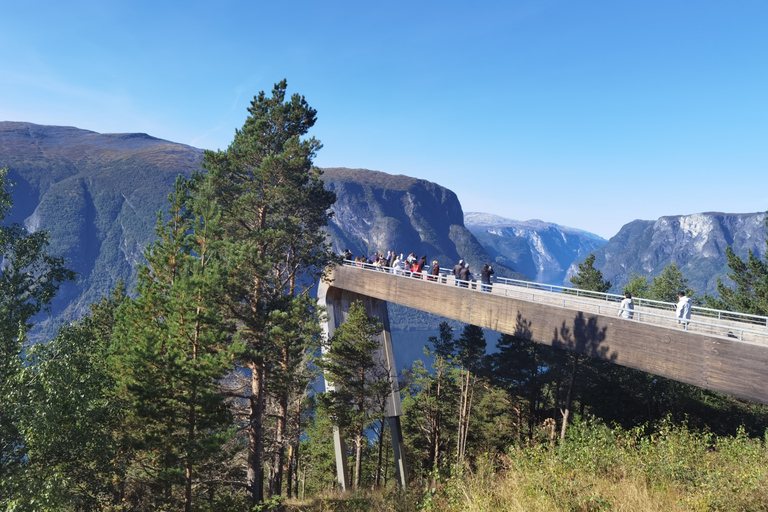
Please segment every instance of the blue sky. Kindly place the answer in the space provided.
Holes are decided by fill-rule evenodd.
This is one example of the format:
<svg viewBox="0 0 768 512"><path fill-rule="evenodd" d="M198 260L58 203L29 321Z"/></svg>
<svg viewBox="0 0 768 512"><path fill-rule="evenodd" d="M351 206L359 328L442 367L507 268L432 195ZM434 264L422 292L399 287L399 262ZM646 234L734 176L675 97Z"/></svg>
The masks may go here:
<svg viewBox="0 0 768 512"><path fill-rule="evenodd" d="M286 77L290 93L301 93L318 112L318 122L311 133L325 144L315 161L321 167L365 168L434 181L456 192L465 211L483 211L518 220L539 219L584 229L609 238L630 220L709 211L756 212L768 207L768 1L636 1L514 0L472 3L455 1L366 2L158 1L0 1L0 120L74 126L103 133L140 132L205 149L225 149L247 116L246 109L254 95Z"/></svg>

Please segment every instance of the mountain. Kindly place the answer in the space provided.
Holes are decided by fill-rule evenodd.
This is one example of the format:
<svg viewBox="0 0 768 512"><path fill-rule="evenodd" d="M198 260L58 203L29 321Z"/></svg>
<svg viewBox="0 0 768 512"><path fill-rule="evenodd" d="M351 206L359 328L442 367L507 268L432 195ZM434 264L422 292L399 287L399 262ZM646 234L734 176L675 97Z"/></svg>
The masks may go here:
<svg viewBox="0 0 768 512"><path fill-rule="evenodd" d="M77 282L63 285L52 307L54 317L65 319L79 316L94 302L114 288L119 279L131 284L135 281L137 263L143 260L142 251L153 240L158 211L167 207L167 197L178 174L190 175L199 168L202 150L158 139L145 134L101 134L72 127L46 126L17 122L0 122L0 167L9 167L9 179L15 183L13 196L14 206L9 221L22 223L30 231L45 230L50 232L51 253L65 257L68 267L78 273Z"/></svg>
<svg viewBox="0 0 768 512"><path fill-rule="evenodd" d="M58 323L78 317L123 279L132 290L145 247L154 240L158 212L167 210L167 198L178 175L190 176L199 169L203 150L141 134L102 134L72 127L46 126L17 122L0 122L0 167L9 167L9 179L14 183L14 205L9 221L21 223L30 231L44 230L50 233L50 253L65 257L67 266L78 273L77 282L63 285L52 306L52 319L40 319L31 339L45 339L53 335ZM451 267L462 257L475 269L493 260L464 225L462 208L455 194L444 187L422 180L372 171L340 169L325 169L326 186L336 191L338 200L333 209L334 216L328 231L334 248L339 254L347 247L357 254L391 250L408 253L426 254L430 261L437 259L442 266ZM401 311L401 325L410 326L423 324L423 317ZM497 264L497 275L518 278L526 277Z"/></svg>
<svg viewBox="0 0 768 512"><path fill-rule="evenodd" d="M338 200L332 208L333 215L329 229L335 253L341 253L348 248L356 255L393 251L407 255L412 252L418 256L426 255L430 264L435 259L442 268L452 268L460 258L467 261L474 273L478 273L483 264L495 261L464 225L464 215L456 194L444 187L424 180L362 169L325 168L323 178L327 188L336 192ZM503 277L522 279L528 278L502 264L494 267L496 274Z"/></svg>
<svg viewBox="0 0 768 512"><path fill-rule="evenodd" d="M470 212L464 214L464 223L489 253L495 262L511 267L537 281L552 284L559 284L573 261L592 252L596 249L604 245L607 241L597 235L584 231L538 220L517 221L486 213Z"/></svg>
<svg viewBox="0 0 768 512"><path fill-rule="evenodd" d="M736 254L745 259L749 250L764 258L765 253L765 213L753 213L731 214L716 212L709 212L690 215L664 216L655 221L636 220L627 224L603 246L595 250L595 267L603 273L603 277L612 282L614 292L627 283L632 272L646 277L649 282L671 263L676 264L697 294L716 292L717 277L722 277L727 284L731 281L725 276L729 271L725 254L726 247L731 245ZM576 273L583 258L570 267L563 283L570 285L569 278Z"/></svg>

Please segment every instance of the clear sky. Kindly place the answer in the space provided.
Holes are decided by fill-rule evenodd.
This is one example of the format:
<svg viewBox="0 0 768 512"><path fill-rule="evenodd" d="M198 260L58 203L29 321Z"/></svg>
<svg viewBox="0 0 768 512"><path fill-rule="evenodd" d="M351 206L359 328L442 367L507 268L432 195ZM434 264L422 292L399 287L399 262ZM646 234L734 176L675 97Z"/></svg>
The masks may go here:
<svg viewBox="0 0 768 512"><path fill-rule="evenodd" d="M365 168L434 181L456 192L465 211L487 212L518 220L538 219L583 229L609 238L630 220L709 211L752 212L768 210L768 1L624 0L387 1L227 1L0 0L0 120L74 126L104 133L140 132L205 149L225 149L243 123L254 95L286 77L290 93L301 93L319 113L313 134L325 145L314 162L321 167Z"/></svg>

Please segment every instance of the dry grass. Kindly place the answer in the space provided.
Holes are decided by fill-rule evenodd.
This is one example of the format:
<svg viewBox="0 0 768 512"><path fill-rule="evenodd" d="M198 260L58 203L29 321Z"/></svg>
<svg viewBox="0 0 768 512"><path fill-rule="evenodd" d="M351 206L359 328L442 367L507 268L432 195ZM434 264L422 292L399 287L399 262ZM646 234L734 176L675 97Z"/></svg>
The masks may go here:
<svg viewBox="0 0 768 512"><path fill-rule="evenodd" d="M405 512L415 511L434 512L590 512L603 511L640 512L768 511L768 453L765 440L748 438L743 432L734 437L722 438L688 431L684 426L666 426L650 434L638 429L630 431L598 425L581 424L570 431L571 438L558 446L533 446L515 449L507 455L477 460L472 468L437 476L434 486L416 485L407 492L386 491L345 496L327 497L309 502L289 504L288 510L306 512L334 511Z"/></svg>

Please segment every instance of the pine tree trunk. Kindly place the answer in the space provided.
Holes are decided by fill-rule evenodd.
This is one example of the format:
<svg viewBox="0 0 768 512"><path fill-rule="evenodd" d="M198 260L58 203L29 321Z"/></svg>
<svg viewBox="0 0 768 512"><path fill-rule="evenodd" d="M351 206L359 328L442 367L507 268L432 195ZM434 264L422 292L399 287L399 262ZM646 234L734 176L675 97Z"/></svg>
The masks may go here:
<svg viewBox="0 0 768 512"><path fill-rule="evenodd" d="M579 356L575 355L573 358L573 363L566 399L563 413L562 411L563 418L560 436L560 440L565 439L565 435L569 420L572 397L577 367L579 360Z"/></svg>
<svg viewBox="0 0 768 512"><path fill-rule="evenodd" d="M277 401L278 407L275 430L274 448L269 483L269 496L273 496L280 495L282 490L283 465L285 458L285 433L287 410L287 397L283 391Z"/></svg>
<svg viewBox="0 0 768 512"><path fill-rule="evenodd" d="M286 491L286 495L288 498L292 498L293 488L293 473L294 465L293 467L294 457L294 447L292 443L289 447L288 457L288 461L286 479L287 487Z"/></svg>
<svg viewBox="0 0 768 512"><path fill-rule="evenodd" d="M437 470L439 463L439 448L441 428L441 410L439 406L441 398L442 385L442 379L443 373L441 369L437 376L437 390L435 403L437 404L434 423L433 434L433 454L432 469L433 471Z"/></svg>
<svg viewBox="0 0 768 512"><path fill-rule="evenodd" d="M466 448L471 418L471 413L473 401L474 393L474 389L476 382L476 376L473 376L471 385L470 387L469 376L468 374L468 379L467 386L469 387L469 391L468 404L465 419L464 438L462 442L462 448L464 453L466 452ZM462 453L462 462L464 457Z"/></svg>
<svg viewBox="0 0 768 512"><path fill-rule="evenodd" d="M353 487L355 491L359 490L361 480L362 458L363 435L359 434L356 437L356 443L355 466L354 483Z"/></svg>
<svg viewBox="0 0 768 512"><path fill-rule="evenodd" d="M375 481L374 482L375 488L378 488L380 483L380 477L382 465L383 446L385 430L385 421L383 416L380 421L379 443L378 452L378 456Z"/></svg>
<svg viewBox="0 0 768 512"><path fill-rule="evenodd" d="M261 365L252 362L247 365L251 371L251 384L250 411L248 431L248 459L246 479L248 497L254 505L260 504L264 498L262 471L261 467L263 448L263 390L262 381L263 375Z"/></svg>

